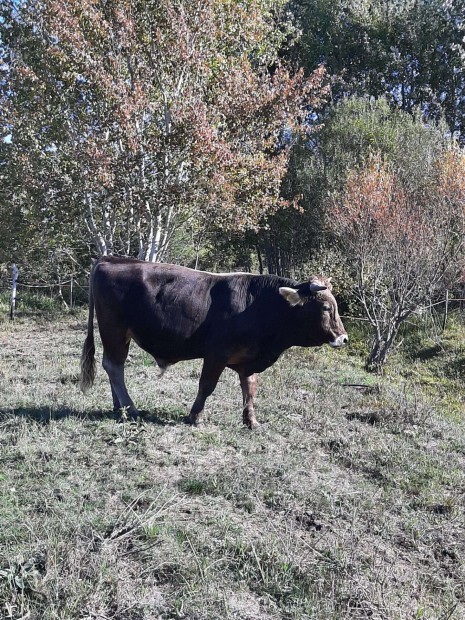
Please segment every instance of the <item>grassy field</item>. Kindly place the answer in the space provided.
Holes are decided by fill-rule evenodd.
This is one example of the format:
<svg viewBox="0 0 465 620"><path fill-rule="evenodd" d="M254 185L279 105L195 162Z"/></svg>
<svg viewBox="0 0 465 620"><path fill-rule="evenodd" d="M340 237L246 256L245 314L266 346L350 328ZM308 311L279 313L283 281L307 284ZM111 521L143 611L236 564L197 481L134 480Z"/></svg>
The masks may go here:
<svg viewBox="0 0 465 620"><path fill-rule="evenodd" d="M36 304L33 309L19 311L15 322L8 321L6 304L0 308L0 618L33 620L272 619L397 619L462 620L465 616L465 538L464 327L454 319L441 347L434 343L411 343L409 357L395 353L388 372L381 378L364 373L360 340L344 352L326 349L290 351L260 377L256 414L262 426L253 433L242 426L240 388L235 373L226 371L206 407L203 426L193 430L181 422L195 397L200 363L187 361L170 369L160 381L149 357L134 346L127 369L128 389L144 415L143 424L117 423L112 416L110 388L101 367L93 390L83 397L78 388L79 356L85 332L86 314L82 311L65 315Z"/></svg>

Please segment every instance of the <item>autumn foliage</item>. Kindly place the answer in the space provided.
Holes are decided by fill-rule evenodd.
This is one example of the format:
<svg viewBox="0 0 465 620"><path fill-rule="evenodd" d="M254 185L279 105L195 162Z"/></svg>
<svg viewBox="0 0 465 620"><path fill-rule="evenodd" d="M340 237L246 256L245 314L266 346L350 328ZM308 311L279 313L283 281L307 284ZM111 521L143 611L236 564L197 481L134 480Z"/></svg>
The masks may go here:
<svg viewBox="0 0 465 620"><path fill-rule="evenodd" d="M211 0L150 0L110 0L102 4L89 0L47 0L25 4L15 25L18 31L8 44L18 53L9 75L11 100L12 167L23 157L22 169L27 181L22 200L34 203L50 220L72 210L74 222L80 222L82 237L91 237L98 253L129 253L149 260L165 260L173 234L180 226L213 226L237 232L256 228L283 203L278 196L289 158L289 141L283 138L286 131L304 131L303 121L308 109L318 104L323 92L323 69L306 78L298 69L291 73L278 59L278 51L288 32L284 1L252 0L246 3ZM34 189L33 199L26 188Z"/></svg>
<svg viewBox="0 0 465 620"><path fill-rule="evenodd" d="M354 290L374 330L374 339L367 366L381 368L402 323L414 312L435 300L456 280L462 266L465 204L465 157L459 149L452 147L431 163L429 175L420 186L412 187L393 166L378 155L373 156L366 166L352 172L341 195L334 198L328 221L330 227L339 240L345 256L353 269Z"/></svg>

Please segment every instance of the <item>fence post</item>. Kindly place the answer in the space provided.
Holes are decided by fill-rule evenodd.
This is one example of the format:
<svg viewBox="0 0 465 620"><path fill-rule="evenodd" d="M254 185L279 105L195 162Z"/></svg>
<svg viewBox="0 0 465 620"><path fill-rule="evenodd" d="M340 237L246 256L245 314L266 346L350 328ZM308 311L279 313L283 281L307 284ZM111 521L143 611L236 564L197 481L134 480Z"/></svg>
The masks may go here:
<svg viewBox="0 0 465 620"><path fill-rule="evenodd" d="M14 316L16 300L17 279L18 279L19 270L14 263L12 267L13 276L13 280L11 293L10 298L10 320L14 320Z"/></svg>
<svg viewBox="0 0 465 620"><path fill-rule="evenodd" d="M443 332L445 330L448 317L449 297L449 292L450 291L446 290L445 307L443 322L442 328Z"/></svg>
<svg viewBox="0 0 465 620"><path fill-rule="evenodd" d="M70 307L72 310L73 306L73 283L74 279L72 274L71 276L70 287Z"/></svg>

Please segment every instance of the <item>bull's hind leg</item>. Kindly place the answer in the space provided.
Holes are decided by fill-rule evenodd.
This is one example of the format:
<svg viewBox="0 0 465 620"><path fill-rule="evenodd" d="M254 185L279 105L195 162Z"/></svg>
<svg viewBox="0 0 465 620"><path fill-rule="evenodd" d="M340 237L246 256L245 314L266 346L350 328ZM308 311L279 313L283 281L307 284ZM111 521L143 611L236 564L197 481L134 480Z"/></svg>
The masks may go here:
<svg viewBox="0 0 465 620"><path fill-rule="evenodd" d="M251 429L258 427L259 425L255 416L253 402L257 387L257 379L258 375L254 374L247 376L239 372L240 381L243 397L243 423Z"/></svg>
<svg viewBox="0 0 465 620"><path fill-rule="evenodd" d="M199 389L187 420L188 424L196 425L199 423L202 411L203 411L206 399L212 394L216 386L220 376L226 365L222 363L204 360L204 362L199 382Z"/></svg>
<svg viewBox="0 0 465 620"><path fill-rule="evenodd" d="M102 363L103 366L108 375L110 381L114 408L115 412L119 412L126 411L128 416L132 418L136 418L138 414L138 411L129 395L125 384L124 375L124 362L115 362L104 352Z"/></svg>
<svg viewBox="0 0 465 620"><path fill-rule="evenodd" d="M128 355L129 349L130 339L126 333L120 329L110 328L111 322L107 322L99 321L100 333L104 350L102 362L103 367L107 373L110 381L112 394L113 404L115 413L123 414L123 410L130 418L137 418L138 411L129 395L125 384L124 373L124 365Z"/></svg>

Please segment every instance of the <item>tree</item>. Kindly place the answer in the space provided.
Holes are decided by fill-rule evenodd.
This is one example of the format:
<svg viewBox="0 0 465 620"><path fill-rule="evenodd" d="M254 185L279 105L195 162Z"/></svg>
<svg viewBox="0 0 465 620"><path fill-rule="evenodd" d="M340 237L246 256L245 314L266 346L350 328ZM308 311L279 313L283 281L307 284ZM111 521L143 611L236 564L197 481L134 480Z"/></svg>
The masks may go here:
<svg viewBox="0 0 465 620"><path fill-rule="evenodd" d="M412 114L418 107L430 121L445 117L451 132L456 132L461 140L465 140L465 16L463 0L292 0L291 7L303 33L290 52L290 56L310 72L322 62L333 81L332 100L339 100L348 95L387 97L391 105Z"/></svg>
<svg viewBox="0 0 465 620"><path fill-rule="evenodd" d="M367 369L381 369L401 326L412 313L438 297L457 277L463 267L465 195L465 154L453 145L430 163L430 174L424 177L422 185L414 187L405 182L390 164L378 154L373 156L367 165L350 173L344 191L333 199L333 208L329 211L328 223L341 245L352 270L355 293L373 329L373 342L367 361Z"/></svg>
<svg viewBox="0 0 465 620"><path fill-rule="evenodd" d="M227 230L251 230L281 205L279 190L290 152L280 137L285 127L301 127L304 107L318 102L322 78L322 70L305 80L301 71L291 75L277 60L277 51L288 31L282 0L250 0L246 3L214 0L153 0L141 3L135 0L111 0L107 2L47 0L19 5L12 1L3 12L3 40L9 51L8 69L3 91L11 110L7 121L11 138L6 178L10 188L10 200L31 211L35 219L58 226L72 220L75 233L82 239L91 238L99 254L115 253L134 254L151 261L166 259L175 230L194 217L199 227L218 226ZM21 168L20 194L14 192L19 164Z"/></svg>
<svg viewBox="0 0 465 620"><path fill-rule="evenodd" d="M374 99L359 97L351 97L342 100L333 106L324 123L307 136L293 145L288 171L281 188L284 198L299 197L297 209L285 209L269 219L267 229L259 232L258 240L269 265L273 269L280 269L283 275L301 274L310 263L327 254L333 244L324 224L328 207L328 195L343 190L350 171L364 165L372 155L378 152L391 163L404 182L414 186L421 185L429 173L430 162L442 153L446 143L448 130L445 123L429 124L422 122L421 114L412 115L397 109L391 110L386 98ZM340 281L345 275L337 267L338 290L342 291Z"/></svg>

